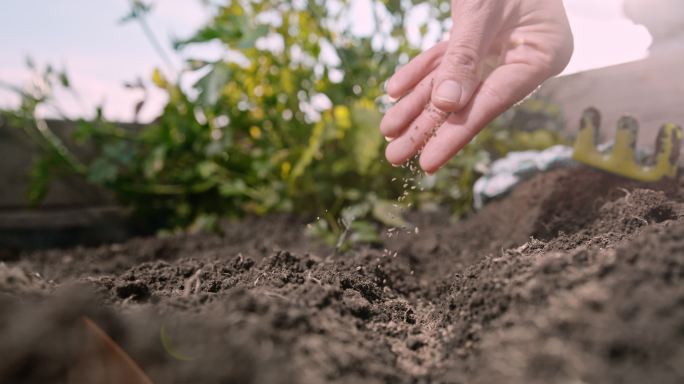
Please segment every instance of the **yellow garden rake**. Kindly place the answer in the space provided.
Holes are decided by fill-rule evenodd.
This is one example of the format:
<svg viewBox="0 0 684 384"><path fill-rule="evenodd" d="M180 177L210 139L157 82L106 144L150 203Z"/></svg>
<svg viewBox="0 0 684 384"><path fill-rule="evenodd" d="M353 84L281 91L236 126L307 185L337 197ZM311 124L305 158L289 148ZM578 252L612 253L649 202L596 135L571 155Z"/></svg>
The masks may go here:
<svg viewBox="0 0 684 384"><path fill-rule="evenodd" d="M666 177L675 177L677 173L679 155L682 137L682 128L672 123L665 124L661 127L657 137L654 160L651 164L642 164L637 162L636 149L636 140L638 135L639 125L634 118L626 116L619 120L612 149L605 152L597 149L598 130L600 126L600 113L594 108L589 108L583 112L580 127L574 146L573 158L577 161L599 169L643 182L654 182Z"/></svg>

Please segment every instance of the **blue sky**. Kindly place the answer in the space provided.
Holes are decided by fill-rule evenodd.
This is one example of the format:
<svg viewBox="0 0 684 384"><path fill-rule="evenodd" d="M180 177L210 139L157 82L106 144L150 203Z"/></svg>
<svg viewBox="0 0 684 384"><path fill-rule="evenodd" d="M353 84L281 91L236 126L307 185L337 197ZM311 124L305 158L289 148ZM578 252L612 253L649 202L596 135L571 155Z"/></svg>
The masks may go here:
<svg viewBox="0 0 684 384"><path fill-rule="evenodd" d="M122 25L117 22L128 10L128 0L3 0L3 11L0 15L0 81L21 85L30 80L25 65L25 59L29 54L38 64L53 63L67 68L76 87L81 93L85 106L67 97L62 98L64 109L74 116L83 114L83 110L91 110L94 105L104 103L106 117L119 120L131 120L133 106L140 97L139 91L126 90L121 85L138 77L148 78L153 68L163 65L136 23ZM567 73L639 59L645 56L650 39L646 31L623 17L621 13L621 0L565 0L576 39L576 51ZM158 0L149 22L160 40L166 44L174 37L186 36L198 28L208 16L197 0ZM156 91L142 114L143 121L154 118L163 104L164 96ZM0 91L0 108L16 105L18 99L6 91ZM219 56L220 50L207 49L201 54ZM360 12L359 25L368 25L362 21L365 12Z"/></svg>

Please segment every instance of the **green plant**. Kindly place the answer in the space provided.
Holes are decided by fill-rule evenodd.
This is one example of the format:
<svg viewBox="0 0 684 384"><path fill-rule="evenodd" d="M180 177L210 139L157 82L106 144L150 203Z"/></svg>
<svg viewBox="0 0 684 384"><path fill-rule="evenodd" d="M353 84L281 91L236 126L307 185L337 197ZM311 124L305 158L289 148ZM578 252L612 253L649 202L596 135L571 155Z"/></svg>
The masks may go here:
<svg viewBox="0 0 684 384"><path fill-rule="evenodd" d="M402 206L434 204L449 205L457 215L470 210L471 188L477 174L477 166L516 148L525 132L508 129L517 112L505 114L434 177L407 176L406 169L389 167L383 156L384 140L377 129L384 106L382 84L398 65L419 50L406 39L406 15L414 5L397 1L372 1L376 30L371 37L358 36L343 26L350 2L305 1L263 0L232 1L221 5L208 5L215 16L193 36L175 42L175 49L218 41L225 47L226 58L213 62L191 58L173 79L158 69L152 74L153 83L167 93L168 101L159 119L137 130L125 130L104 119L99 111L93 120L79 120L75 138L95 148L95 158L79 160L36 116L36 106L51 103L54 87L71 88L66 75L51 70L36 74L49 86L39 92L19 90L23 98L20 110L4 114L12 125L24 127L45 149L45 154L35 165L30 197L38 202L55 172L72 171L114 192L120 201L155 227L169 229L213 225L220 217L286 211L313 217L324 215L315 228L334 242L343 234L356 241L374 241L377 237L369 217L388 225L402 225L394 204L399 197ZM432 19L448 20L448 1L428 0ZM143 21L151 6L135 0L127 20ZM186 76L200 77L190 90L180 85ZM419 187L407 194L404 180L409 177ZM432 24L440 36L448 24ZM427 22L419 27L423 36L429 31ZM145 31L154 42L154 37L144 23ZM548 140L558 141L552 133Z"/></svg>

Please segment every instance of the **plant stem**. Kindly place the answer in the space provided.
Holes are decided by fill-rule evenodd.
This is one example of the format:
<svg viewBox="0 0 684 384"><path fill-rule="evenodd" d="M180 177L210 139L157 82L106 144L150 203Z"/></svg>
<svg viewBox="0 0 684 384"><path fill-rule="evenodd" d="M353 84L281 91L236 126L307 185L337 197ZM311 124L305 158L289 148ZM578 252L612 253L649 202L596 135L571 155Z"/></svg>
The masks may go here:
<svg viewBox="0 0 684 384"><path fill-rule="evenodd" d="M147 22L144 12L136 16L135 18L138 22L146 37L156 52L165 64L168 70L175 76L177 71L172 61L157 38ZM133 0L130 0L131 7L135 7Z"/></svg>
<svg viewBox="0 0 684 384"><path fill-rule="evenodd" d="M44 119L38 118L34 113L34 118L36 123L36 127L42 138L55 153L76 173L83 176L87 174L87 167L80 162L73 154L49 128L47 123Z"/></svg>

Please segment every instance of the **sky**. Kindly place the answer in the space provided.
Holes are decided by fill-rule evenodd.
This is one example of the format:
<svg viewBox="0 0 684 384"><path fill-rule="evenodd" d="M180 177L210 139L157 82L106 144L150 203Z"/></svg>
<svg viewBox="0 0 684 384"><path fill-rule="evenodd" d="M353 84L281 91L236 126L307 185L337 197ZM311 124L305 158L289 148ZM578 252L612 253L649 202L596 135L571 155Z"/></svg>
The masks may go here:
<svg viewBox="0 0 684 384"><path fill-rule="evenodd" d="M103 104L106 117L113 120L128 121L132 120L134 104L142 97L142 91L125 89L122 83L133 81L139 77L147 80L155 67L165 66L136 23L120 24L119 19L128 12L129 0L3 0L3 11L0 15L0 82L23 86L30 80L25 57L29 56L39 65L50 63L66 68L80 96L62 95L59 102L70 117L89 116L95 105ZM634 24L622 15L622 0L564 0L575 38L575 52L572 60L562 75L637 60L646 57L651 40L645 28ZM149 21L158 38L171 54L170 42L173 38L187 36L200 27L209 16L198 0L157 0ZM157 116L165 100L161 91L153 90L140 116L141 121L149 121ZM17 105L19 99L11 93L0 89L0 108L10 108ZM186 56L200 55L217 58L222 54L219 47L210 47L186 52ZM370 23L364 20L364 0L354 0L361 3L357 7L360 18L355 18L357 30L361 30Z"/></svg>

